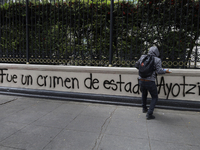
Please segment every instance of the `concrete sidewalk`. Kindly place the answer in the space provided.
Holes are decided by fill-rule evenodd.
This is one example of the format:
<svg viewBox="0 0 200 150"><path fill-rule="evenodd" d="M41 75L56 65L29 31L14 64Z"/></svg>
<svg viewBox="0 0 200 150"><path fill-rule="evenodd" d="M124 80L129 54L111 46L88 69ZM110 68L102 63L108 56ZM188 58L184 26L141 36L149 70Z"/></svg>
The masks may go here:
<svg viewBox="0 0 200 150"><path fill-rule="evenodd" d="M87 103L52 100L36 98L0 95L0 150L140 150L200 150L200 112L179 111L159 109L155 109L154 115L156 116L156 120L146 120L141 108L137 107L133 107L110 105Z"/></svg>

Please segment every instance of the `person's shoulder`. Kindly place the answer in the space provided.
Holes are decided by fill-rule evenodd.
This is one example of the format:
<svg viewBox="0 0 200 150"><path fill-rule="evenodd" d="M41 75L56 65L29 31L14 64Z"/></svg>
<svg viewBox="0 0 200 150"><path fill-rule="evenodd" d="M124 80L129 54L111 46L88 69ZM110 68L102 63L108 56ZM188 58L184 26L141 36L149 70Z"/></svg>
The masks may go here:
<svg viewBox="0 0 200 150"><path fill-rule="evenodd" d="M160 61L162 60L160 58L155 56L154 59Z"/></svg>
<svg viewBox="0 0 200 150"><path fill-rule="evenodd" d="M161 62L161 59L157 57L154 57L155 63L157 63Z"/></svg>
<svg viewBox="0 0 200 150"><path fill-rule="evenodd" d="M141 55L140 59L141 58L143 58L147 56L148 55Z"/></svg>

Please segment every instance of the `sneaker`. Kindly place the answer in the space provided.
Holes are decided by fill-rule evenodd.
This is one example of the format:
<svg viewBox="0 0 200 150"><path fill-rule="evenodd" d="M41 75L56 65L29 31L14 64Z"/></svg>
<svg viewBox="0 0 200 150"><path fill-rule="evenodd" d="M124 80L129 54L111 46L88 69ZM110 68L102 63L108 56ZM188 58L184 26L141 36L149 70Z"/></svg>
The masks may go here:
<svg viewBox="0 0 200 150"><path fill-rule="evenodd" d="M148 109L147 108L143 108L142 112L145 113L149 112L148 111Z"/></svg>
<svg viewBox="0 0 200 150"><path fill-rule="evenodd" d="M147 120L154 119L156 118L154 117L156 116L147 114L146 117Z"/></svg>

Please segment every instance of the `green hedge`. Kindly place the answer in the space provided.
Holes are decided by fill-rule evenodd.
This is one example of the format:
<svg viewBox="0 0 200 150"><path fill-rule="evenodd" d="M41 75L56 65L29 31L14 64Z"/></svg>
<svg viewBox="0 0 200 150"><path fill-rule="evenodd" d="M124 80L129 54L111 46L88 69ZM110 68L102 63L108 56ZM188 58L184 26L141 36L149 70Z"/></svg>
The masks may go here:
<svg viewBox="0 0 200 150"><path fill-rule="evenodd" d="M141 0L136 4L129 2L122 2L114 3L114 9L113 13L114 17L113 36L113 60L132 60L137 59L143 52L147 52L148 46L156 45L161 51L161 56L163 60L170 60L174 61L179 60L187 60L191 57L193 47L198 45L197 40L199 36L200 7L198 2L191 0ZM107 60L109 56L110 20L110 3L77 1L71 2L61 2L53 3L44 2L40 3L34 3L30 2L28 11L29 15L29 39L30 57L39 57L75 59L88 59ZM8 3L1 5L0 12L1 17L0 21L1 31L0 47L2 55L25 55L26 47L26 4L18 3Z"/></svg>

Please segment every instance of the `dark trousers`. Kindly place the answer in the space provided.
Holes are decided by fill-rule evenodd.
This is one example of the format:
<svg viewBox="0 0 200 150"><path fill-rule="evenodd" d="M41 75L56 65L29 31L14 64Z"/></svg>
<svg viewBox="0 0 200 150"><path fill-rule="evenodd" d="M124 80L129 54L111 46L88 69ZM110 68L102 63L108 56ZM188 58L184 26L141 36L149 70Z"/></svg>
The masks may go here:
<svg viewBox="0 0 200 150"><path fill-rule="evenodd" d="M140 89L142 93L142 106L143 108L147 108L146 106L147 100L148 90L150 94L152 99L150 105L148 112L148 114L151 114L149 115L153 114L154 109L157 102L158 98L157 86L156 86L155 82L151 81L139 81Z"/></svg>

